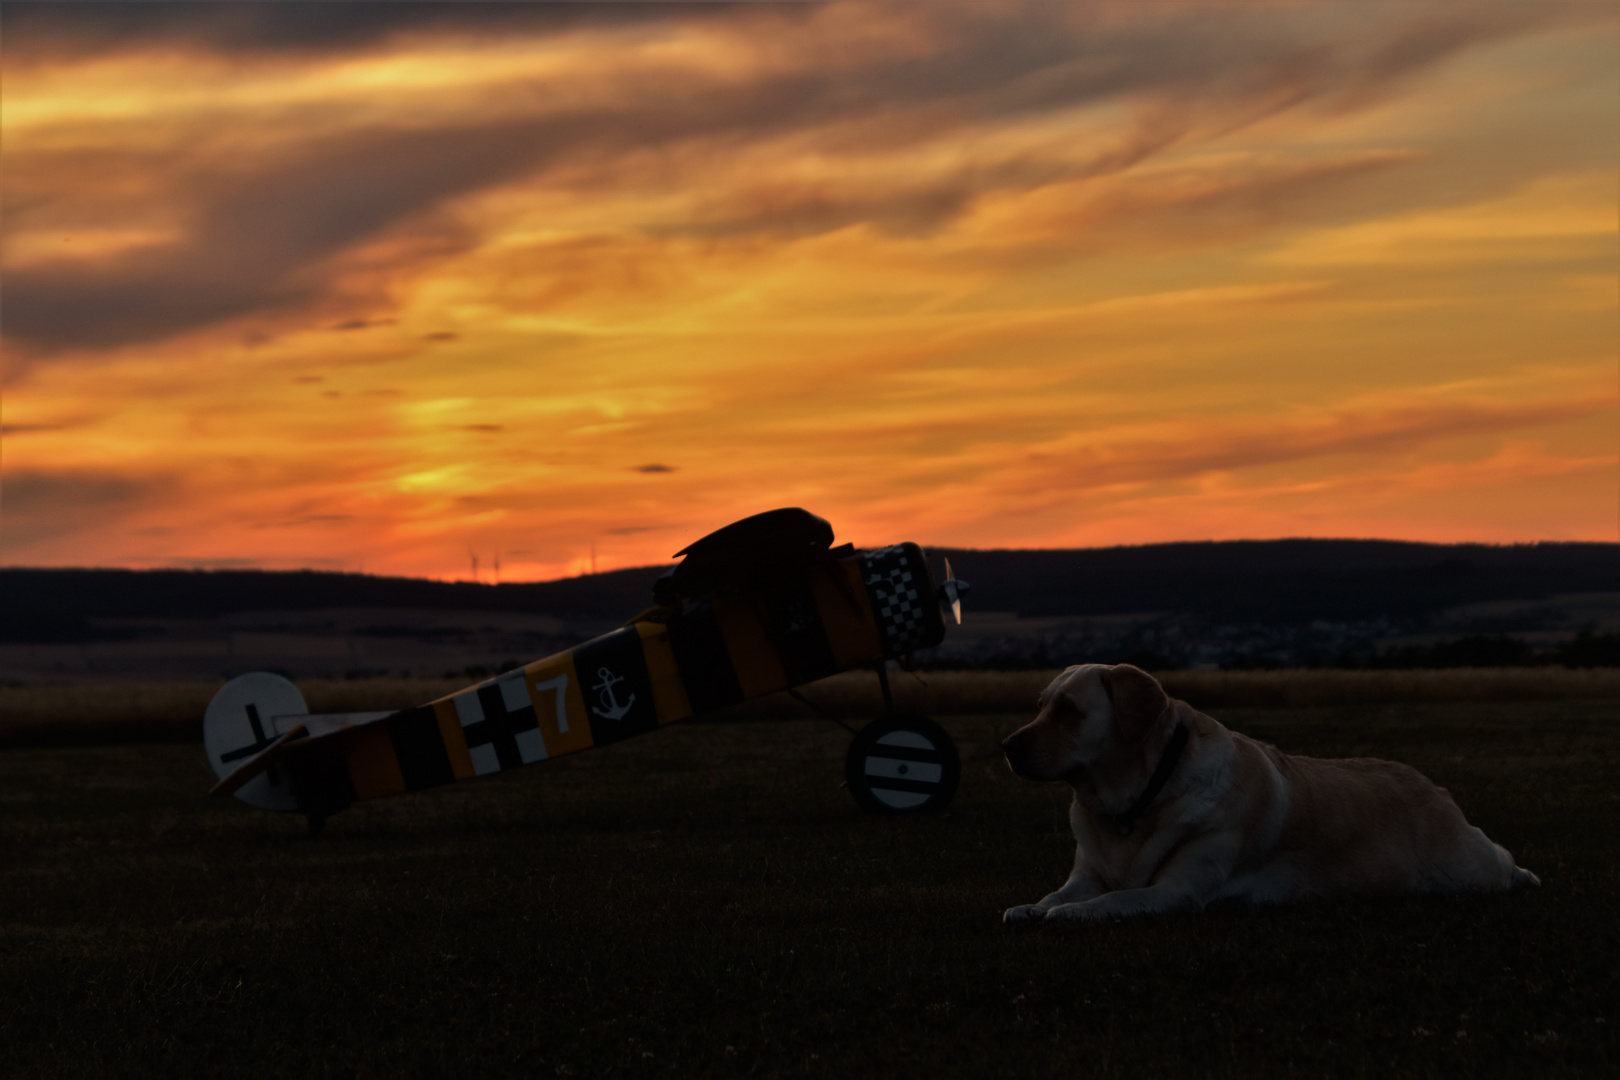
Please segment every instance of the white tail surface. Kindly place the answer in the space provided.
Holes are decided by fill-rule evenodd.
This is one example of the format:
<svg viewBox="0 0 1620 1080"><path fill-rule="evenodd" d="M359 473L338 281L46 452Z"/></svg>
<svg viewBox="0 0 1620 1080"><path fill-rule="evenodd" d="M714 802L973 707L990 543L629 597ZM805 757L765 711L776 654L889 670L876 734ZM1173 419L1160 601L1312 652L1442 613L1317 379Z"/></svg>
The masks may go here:
<svg viewBox="0 0 1620 1080"><path fill-rule="evenodd" d="M298 688L289 680L273 673L257 672L236 677L220 689L211 701L204 716L204 743L210 766L220 780L260 753L285 730L304 720L308 709ZM297 811L297 804L284 770L274 766L236 790L235 797L250 805L267 810Z"/></svg>

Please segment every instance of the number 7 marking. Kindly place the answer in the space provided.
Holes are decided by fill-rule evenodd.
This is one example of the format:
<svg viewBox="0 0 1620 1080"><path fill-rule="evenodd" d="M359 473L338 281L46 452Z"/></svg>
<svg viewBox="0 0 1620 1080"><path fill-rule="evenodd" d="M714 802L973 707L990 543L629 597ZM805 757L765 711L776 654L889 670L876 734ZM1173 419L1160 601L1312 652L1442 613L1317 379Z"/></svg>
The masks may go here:
<svg viewBox="0 0 1620 1080"><path fill-rule="evenodd" d="M560 733L567 733L569 729L567 720L566 701L566 689L568 678L566 672L552 679L543 681L538 681L534 684L536 692L551 690L555 691L555 711L557 728Z"/></svg>

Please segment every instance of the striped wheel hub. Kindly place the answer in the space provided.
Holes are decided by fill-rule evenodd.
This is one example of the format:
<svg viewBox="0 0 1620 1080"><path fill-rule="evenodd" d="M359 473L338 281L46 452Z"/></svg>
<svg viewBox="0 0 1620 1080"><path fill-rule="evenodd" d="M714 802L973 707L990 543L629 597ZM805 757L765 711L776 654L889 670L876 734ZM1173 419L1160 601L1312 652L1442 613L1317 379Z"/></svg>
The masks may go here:
<svg viewBox="0 0 1620 1080"><path fill-rule="evenodd" d="M876 720L857 735L846 763L846 779L858 802L871 811L891 813L908 813L942 808L953 797L959 776L959 764L956 750L948 735L931 721L921 717L887 717Z"/></svg>

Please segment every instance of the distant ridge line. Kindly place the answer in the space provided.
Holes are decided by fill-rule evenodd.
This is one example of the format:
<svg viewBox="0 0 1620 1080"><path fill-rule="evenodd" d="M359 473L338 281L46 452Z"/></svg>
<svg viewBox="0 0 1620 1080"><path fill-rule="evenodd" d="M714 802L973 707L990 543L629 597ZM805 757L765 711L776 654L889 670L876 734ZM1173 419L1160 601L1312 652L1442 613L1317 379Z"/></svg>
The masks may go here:
<svg viewBox="0 0 1620 1080"><path fill-rule="evenodd" d="M1620 592L1620 544L1580 541L1506 545L1442 544L1387 540L1292 539L1185 542L1083 549L929 549L935 563L948 556L958 574L972 584L968 610L1015 611L1027 616L1179 611L1232 620L1296 621L1418 616L1447 607L1501 600L1536 600L1569 593ZM542 582L487 584L316 570L27 568L0 568L0 641L85 640L95 619L216 617L242 611L367 607L540 612L578 621L620 621L650 604L652 584L667 563Z"/></svg>

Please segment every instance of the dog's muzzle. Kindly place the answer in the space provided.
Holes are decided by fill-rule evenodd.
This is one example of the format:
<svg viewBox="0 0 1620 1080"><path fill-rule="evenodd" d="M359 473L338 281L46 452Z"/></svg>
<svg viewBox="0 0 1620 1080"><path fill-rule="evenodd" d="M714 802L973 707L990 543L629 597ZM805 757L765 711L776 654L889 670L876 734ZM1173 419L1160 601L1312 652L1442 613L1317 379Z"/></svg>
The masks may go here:
<svg viewBox="0 0 1620 1080"><path fill-rule="evenodd" d="M1033 780L1049 780L1060 778L1052 773L1041 752L1039 733L1027 727L1015 732L1004 740L1002 744L1004 755L1012 771L1018 776Z"/></svg>

